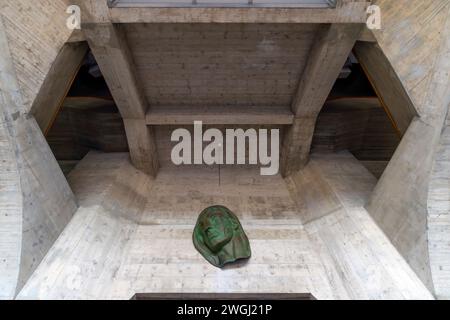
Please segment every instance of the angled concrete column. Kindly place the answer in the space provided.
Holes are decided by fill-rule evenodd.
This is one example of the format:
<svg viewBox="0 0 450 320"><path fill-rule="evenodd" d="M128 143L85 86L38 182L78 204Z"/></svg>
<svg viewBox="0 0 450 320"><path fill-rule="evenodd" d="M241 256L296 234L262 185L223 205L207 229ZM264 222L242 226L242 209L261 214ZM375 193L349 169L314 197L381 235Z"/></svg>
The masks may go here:
<svg viewBox="0 0 450 320"><path fill-rule="evenodd" d="M298 90L292 105L292 110L296 119L293 124L288 130L283 142L281 158L281 171L283 176L287 176L299 170L307 163L313 134L317 117L325 102L338 76L362 29L362 24L333 24L323 26L319 33L318 38L314 44L306 67L301 78Z"/></svg>
<svg viewBox="0 0 450 320"><path fill-rule="evenodd" d="M124 120L129 146L131 159L136 168L152 176L156 176L158 168L157 151L155 145L153 130L146 125L145 119L148 108L148 104L137 79L134 64L127 43L125 34L121 28L110 23L91 23L83 25L83 30L88 42L122 116Z"/></svg>
<svg viewBox="0 0 450 320"><path fill-rule="evenodd" d="M9 295L15 290L14 294L18 293L72 217L77 207L74 196L36 121L28 112L28 108L24 101L19 83L16 76L16 71L10 52L8 38L3 23L3 18L0 16L0 82L0 121L2 127L0 141L7 141L3 146L7 148L6 153L5 163L0 163L0 167L10 167L11 183L9 191L12 198L8 201L13 201L11 215L12 229L1 236L11 242L11 248L19 251L15 254L11 252L6 259L13 264L20 254L20 264L17 269L18 274L10 274L15 278L8 279L9 286L5 289ZM5 181L0 180L0 186L5 185ZM20 246L16 241L20 240ZM5 204L0 203L0 207Z"/></svg>
<svg viewBox="0 0 450 320"><path fill-rule="evenodd" d="M428 201L430 186L433 181L432 176L433 164L438 156L440 141L448 111L450 100L450 27L450 2L444 1L398 0L394 2L387 0L379 0L374 3L380 6L383 13L383 29L373 32L382 51L417 113L417 117L412 121L392 159L377 185L367 206L369 212L391 241L430 290L434 290L432 271L439 267L435 265L431 267L429 256L430 248L429 237L435 237L434 229L429 229L428 222L429 214ZM392 110L403 107L394 104L388 107ZM442 281L441 277L435 273L434 281ZM438 254L434 247L434 258ZM445 293L440 291L441 296Z"/></svg>
<svg viewBox="0 0 450 320"><path fill-rule="evenodd" d="M80 68L88 49L86 42L74 42L72 43L67 43L63 46L51 67L38 94L31 107L31 112L35 118L44 134L47 134L58 114L76 76Z"/></svg>

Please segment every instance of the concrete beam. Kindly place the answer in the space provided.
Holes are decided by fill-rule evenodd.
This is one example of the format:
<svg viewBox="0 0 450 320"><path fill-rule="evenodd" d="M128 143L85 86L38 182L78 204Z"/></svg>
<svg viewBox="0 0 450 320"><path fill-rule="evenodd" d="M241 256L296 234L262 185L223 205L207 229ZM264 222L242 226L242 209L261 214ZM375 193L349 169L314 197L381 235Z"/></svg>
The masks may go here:
<svg viewBox="0 0 450 320"><path fill-rule="evenodd" d="M82 8L82 18L85 23L102 23L106 22L119 23L365 23L367 19L366 10L371 1L363 0L338 0L335 8L264 8L260 7L248 8L224 8L220 7L212 8L188 8L170 7L166 8L144 7L129 7L107 8L106 1L102 2L97 0L73 0Z"/></svg>
<svg viewBox="0 0 450 320"><path fill-rule="evenodd" d="M112 22L117 23L365 23L367 19L366 11L370 1L362 0L338 0L336 8L240 8L178 8L174 7L170 8L111 8L109 13Z"/></svg>
<svg viewBox="0 0 450 320"><path fill-rule="evenodd" d="M269 8L110 8L110 14L113 23L364 23L367 19L366 10L369 2L362 2L346 3L340 7L335 9Z"/></svg>
<svg viewBox="0 0 450 320"><path fill-rule="evenodd" d="M156 148L151 147L155 145L154 136L151 128L147 128L145 121L146 114L148 109L148 104L136 77L136 73L131 53L128 47L126 36L121 27L110 23L97 23L95 24L87 24L83 26L84 33L94 56L100 68L113 97L125 122L125 126L130 149L130 154L133 164L140 170L153 176L156 176L158 166ZM139 137L139 141L133 141L134 137Z"/></svg>
<svg viewBox="0 0 450 320"><path fill-rule="evenodd" d="M287 176L299 170L307 163L313 134L317 117L326 101L337 78L360 33L362 28L362 24L333 24L324 26L319 32L318 39L314 44L306 67L301 78L298 90L292 105L292 110L296 118L293 125L288 129L284 138L281 157L281 171L283 176Z"/></svg>
<svg viewBox="0 0 450 320"><path fill-rule="evenodd" d="M294 116L289 108L285 108L266 106L210 106L206 107L190 106L172 107L174 106L159 106L152 107L146 118L147 125L192 125L194 121L201 121L206 125L237 125L242 124L265 125L292 125Z"/></svg>
<svg viewBox="0 0 450 320"><path fill-rule="evenodd" d="M124 119L124 123L130 152L131 161L136 168L151 176L156 176L159 166L157 154L157 148L153 129L151 126L147 126L145 119Z"/></svg>

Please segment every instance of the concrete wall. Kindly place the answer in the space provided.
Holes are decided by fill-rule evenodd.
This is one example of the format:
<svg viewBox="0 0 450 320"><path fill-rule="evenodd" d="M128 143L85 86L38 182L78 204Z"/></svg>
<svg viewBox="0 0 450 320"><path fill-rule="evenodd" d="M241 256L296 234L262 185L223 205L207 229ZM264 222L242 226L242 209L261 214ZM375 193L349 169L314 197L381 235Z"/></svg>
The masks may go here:
<svg viewBox="0 0 450 320"><path fill-rule="evenodd" d="M428 197L428 228L429 246L431 270L436 296L441 299L450 299L450 112L447 117L447 121L441 136L439 145L432 172L432 178L429 186Z"/></svg>
<svg viewBox="0 0 450 320"><path fill-rule="evenodd" d="M429 257L427 221L428 213L427 206L430 175L448 108L450 96L449 87L450 41L448 36L450 32L450 3L446 0L425 1L417 0L379 0L374 2L381 7L383 18L383 29L374 33L378 43L391 65L392 71L396 73L409 97L413 103L418 115L409 126L397 150L379 182L367 207L372 216L427 286L432 289L433 283ZM388 108L400 107L392 105Z"/></svg>
<svg viewBox="0 0 450 320"><path fill-rule="evenodd" d="M14 266L16 272L2 274L2 278L9 286L1 288L0 296L9 298L19 291L33 271L38 265L70 219L77 206L73 195L35 119L29 112L34 99L60 49L71 33L65 26L66 12L66 1L46 1L32 2L23 0L15 1L1 0L0 5L0 120L1 126L0 137L6 158L4 162L0 163L1 171L7 171L8 175L0 175L0 186L9 185L9 198L12 202L10 209L13 216L9 216L12 228L1 235L2 239L7 238L10 243L10 252L0 258L7 261L7 266ZM8 204L1 202L0 215L4 221L8 212L4 206ZM20 255L20 268L18 261Z"/></svg>
<svg viewBox="0 0 450 320"><path fill-rule="evenodd" d="M378 98L375 97L371 98L345 98L328 101L324 106L318 118L312 142L312 152L337 152L345 150L349 150L358 160L369 161L389 161L398 145L400 140L387 115L380 104Z"/></svg>
<svg viewBox="0 0 450 320"><path fill-rule="evenodd" d="M10 299L14 297L19 272L22 230L22 196L20 186L20 180L17 165L12 147L8 138L7 124L2 117L0 121L0 299Z"/></svg>
<svg viewBox="0 0 450 320"><path fill-rule="evenodd" d="M68 98L53 125L47 136L47 140L57 160L80 160L92 149L107 152L129 152L123 121L113 101L98 99L86 99L87 103L95 104L93 108L76 108L77 101L83 101L85 98Z"/></svg>
<svg viewBox="0 0 450 320"><path fill-rule="evenodd" d="M60 50L72 32L66 26L66 20L68 16L66 10L70 1L64 0L41 0L37 1L21 0L0 0L0 11L3 18L5 31L9 38L14 40L10 42L10 50L13 63L19 85L23 98L23 103L29 111L36 96L39 91L50 68L57 56Z"/></svg>

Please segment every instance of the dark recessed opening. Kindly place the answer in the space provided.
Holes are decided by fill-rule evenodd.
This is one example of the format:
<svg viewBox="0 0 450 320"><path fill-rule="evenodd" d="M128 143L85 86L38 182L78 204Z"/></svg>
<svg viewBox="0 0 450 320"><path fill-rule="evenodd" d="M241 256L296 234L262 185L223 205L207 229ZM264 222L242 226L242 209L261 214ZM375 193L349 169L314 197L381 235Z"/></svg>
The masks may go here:
<svg viewBox="0 0 450 320"><path fill-rule="evenodd" d="M329 152L349 151L375 176L379 178L392 157L399 143L401 138L383 105L373 88L363 69L354 56L348 59L340 78L336 82L331 93L318 118L312 145L311 151L320 153Z"/></svg>
<svg viewBox="0 0 450 320"><path fill-rule="evenodd" d="M129 152L123 122L104 79L92 54L88 53L71 87L47 136L48 143L63 171L67 175L84 156L91 150L97 150L105 152Z"/></svg>

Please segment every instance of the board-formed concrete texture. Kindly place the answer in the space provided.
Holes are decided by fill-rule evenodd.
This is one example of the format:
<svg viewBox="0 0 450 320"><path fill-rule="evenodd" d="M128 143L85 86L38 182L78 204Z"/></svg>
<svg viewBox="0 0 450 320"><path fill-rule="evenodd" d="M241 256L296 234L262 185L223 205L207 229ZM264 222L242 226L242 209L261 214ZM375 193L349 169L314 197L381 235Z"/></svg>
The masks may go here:
<svg viewBox="0 0 450 320"><path fill-rule="evenodd" d="M349 153L315 156L310 164L321 170L316 176L317 183L329 184L329 192L317 192L317 206L325 207L332 192L337 205L324 217L305 224L302 220L313 208L296 205L295 200L302 201L300 188L290 191L287 184L280 175L263 177L253 168L228 167L222 169L220 186L218 182L218 168L196 167L188 169L172 166L163 167L157 178L153 180L130 165L127 154L108 154L91 152L69 175L69 181L81 205L74 217L19 295L19 299L129 299L137 292L309 292L319 299L432 299L432 295L375 224L363 206L377 180ZM221 203L236 212L250 240L253 256L247 264L221 270L207 263L192 245L192 231L199 213L211 203Z"/></svg>
<svg viewBox="0 0 450 320"><path fill-rule="evenodd" d="M233 6L153 5L159 1L116 1L109 7L106 0L0 0L0 299L129 299L137 293L304 293L322 299L450 299L450 137L449 126L450 84L450 2L446 0L300 0L293 6L258 6L242 6L235 0ZM180 127L192 130L192 120L203 120L208 127L233 128L280 129L280 174L262 177L256 166L173 165L170 158L172 130ZM251 243L252 259L221 269L209 265L193 247L191 235L200 211L217 203L228 207L238 216ZM345 77L347 63L357 61L374 92L370 97L358 95L331 99L338 78ZM92 74L102 74L110 96L65 98L84 67L95 60ZM379 31L366 29L367 7L372 4L381 8L382 27ZM81 8L81 31L67 28L67 8L74 3ZM75 162L58 156L76 153L65 140L69 135L74 142L90 139ZM77 164L66 176L57 162ZM65 122L76 118L81 124L65 128ZM79 107L67 109L73 98ZM99 100L107 112L95 107ZM56 152L52 146L64 146Z"/></svg>
<svg viewBox="0 0 450 320"><path fill-rule="evenodd" d="M449 299L450 287L450 268L449 270L450 260L450 185L450 114L447 118L446 124L441 136L438 149L433 167L432 176L429 187L428 196L428 220L429 246L431 270L436 294L438 298Z"/></svg>
<svg viewBox="0 0 450 320"><path fill-rule="evenodd" d="M380 0L375 2L385 11L384 18L385 28L374 33L380 47L392 67L390 71L396 73L417 113L406 131L396 152L379 182L367 206L369 212L430 289L433 290L432 269L436 270L439 266L430 265L428 238L435 238L434 231L427 228L428 212L427 204L434 158L438 156L439 144L450 102L450 3L446 1L392 1ZM401 103L386 105L392 109L401 108L409 104L405 101ZM400 19L394 12L402 12L404 19Z"/></svg>
<svg viewBox="0 0 450 320"><path fill-rule="evenodd" d="M13 295L20 290L71 218L77 207L75 198L50 149L34 117L28 113L31 106L29 100L33 94L33 90L27 90L28 77L22 80L16 75L24 73L21 67L26 68L22 59L17 57L15 49L28 56L29 51L21 47L10 46L12 33L8 26L9 5L2 3L2 14L0 18L0 47L2 48L0 58L0 88L1 92L0 107L0 120L2 124L2 136L3 146L10 147L5 152L6 157L2 163L2 170L7 170L6 174L2 176L2 189L5 182L7 183L4 191L10 193L10 197L2 202L2 219L6 223L11 223L11 228L2 231L2 240L9 244L8 251L2 259L2 267L6 264L7 272L1 276L5 278L5 293L0 294L10 296L13 288ZM13 8L20 8L24 3L19 1ZM8 270L11 266L15 266L15 271ZM20 263L16 264L18 254L20 258ZM10 206L3 208L10 201ZM7 283L14 282L12 287ZM36 52L36 56L41 56ZM32 84L32 89L36 89Z"/></svg>

